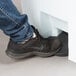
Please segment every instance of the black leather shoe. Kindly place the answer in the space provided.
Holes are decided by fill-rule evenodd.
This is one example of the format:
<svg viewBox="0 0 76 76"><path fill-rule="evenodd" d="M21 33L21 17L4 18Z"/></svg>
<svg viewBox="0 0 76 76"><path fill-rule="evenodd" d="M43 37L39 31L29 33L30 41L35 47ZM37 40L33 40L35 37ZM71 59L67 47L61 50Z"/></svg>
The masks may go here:
<svg viewBox="0 0 76 76"><path fill-rule="evenodd" d="M57 46L57 48L54 47L54 45L52 45L48 42L48 39L45 39L40 36L39 32L37 31L37 29L34 28L33 26L32 27L34 29L34 32L36 34L36 37L35 38L31 37L31 38L24 42L24 44L21 43L15 43L15 42L13 42L11 39L8 45L7 50L6 50L6 53L9 57L14 58L14 59L22 59L22 58L25 58L33 55L36 55L36 56L41 56L41 57L49 57L49 56L52 56L59 51L60 48ZM51 45L51 49L50 48L49 45ZM56 43L56 42L55 43ZM56 45L56 44L55 44ZM53 48L53 49L52 49Z"/></svg>
<svg viewBox="0 0 76 76"><path fill-rule="evenodd" d="M54 55L55 55L61 50L62 46L62 44L59 38L57 37L52 36L48 38L48 42L50 51L55 51Z"/></svg>

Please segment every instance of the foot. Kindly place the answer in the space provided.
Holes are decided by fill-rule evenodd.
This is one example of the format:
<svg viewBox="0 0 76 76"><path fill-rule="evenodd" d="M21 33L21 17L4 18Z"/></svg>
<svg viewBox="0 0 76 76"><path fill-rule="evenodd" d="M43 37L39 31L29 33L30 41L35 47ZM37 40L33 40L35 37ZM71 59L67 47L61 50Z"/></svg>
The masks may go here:
<svg viewBox="0 0 76 76"><path fill-rule="evenodd" d="M49 47L50 43L49 45L48 40L41 37L38 32L37 29L35 29L32 25L32 29L33 27L35 37L33 36L27 40L23 41L25 42L17 43L13 42L15 41L10 40L10 41L7 48L6 53L9 57L16 59L20 59L32 56L34 55L42 57L46 57L53 56L55 53L59 51L59 48L54 49L52 50L51 51ZM51 49L52 49L52 48L51 47Z"/></svg>

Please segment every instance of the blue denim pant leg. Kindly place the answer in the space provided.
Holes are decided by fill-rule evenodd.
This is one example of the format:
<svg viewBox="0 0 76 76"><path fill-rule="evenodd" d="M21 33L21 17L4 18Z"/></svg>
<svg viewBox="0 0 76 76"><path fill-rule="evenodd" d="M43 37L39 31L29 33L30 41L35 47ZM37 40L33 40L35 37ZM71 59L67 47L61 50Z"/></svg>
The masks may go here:
<svg viewBox="0 0 76 76"><path fill-rule="evenodd" d="M16 42L20 42L32 36L33 34L33 30L28 22L28 18L26 14L22 14L24 15L20 14L20 13L14 5L11 0L0 0L0 29L2 29L5 34L9 36L10 36L11 39Z"/></svg>

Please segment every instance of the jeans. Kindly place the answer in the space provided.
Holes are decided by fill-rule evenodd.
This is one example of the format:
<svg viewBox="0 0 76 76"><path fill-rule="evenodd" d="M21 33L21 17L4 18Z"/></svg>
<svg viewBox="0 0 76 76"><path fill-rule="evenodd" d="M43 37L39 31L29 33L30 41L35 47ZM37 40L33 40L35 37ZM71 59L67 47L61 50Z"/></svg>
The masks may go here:
<svg viewBox="0 0 76 76"><path fill-rule="evenodd" d="M20 14L20 13L17 9L12 2L12 0L0 0L0 29L4 31L3 32L7 35L11 37L9 38L16 42L20 42L23 41L28 38L32 36L33 34L33 30L29 23L28 22L28 18L26 14Z"/></svg>

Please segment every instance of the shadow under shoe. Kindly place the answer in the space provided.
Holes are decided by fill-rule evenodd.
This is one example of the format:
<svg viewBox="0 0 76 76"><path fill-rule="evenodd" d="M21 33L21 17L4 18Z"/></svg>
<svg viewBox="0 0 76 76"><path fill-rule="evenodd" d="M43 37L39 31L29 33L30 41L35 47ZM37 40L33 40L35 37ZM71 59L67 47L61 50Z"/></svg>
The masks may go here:
<svg viewBox="0 0 76 76"><path fill-rule="evenodd" d="M56 55L57 56L62 56L63 57L68 56L68 33L64 32L62 32L58 37L60 40L62 44L62 48L61 49Z"/></svg>

